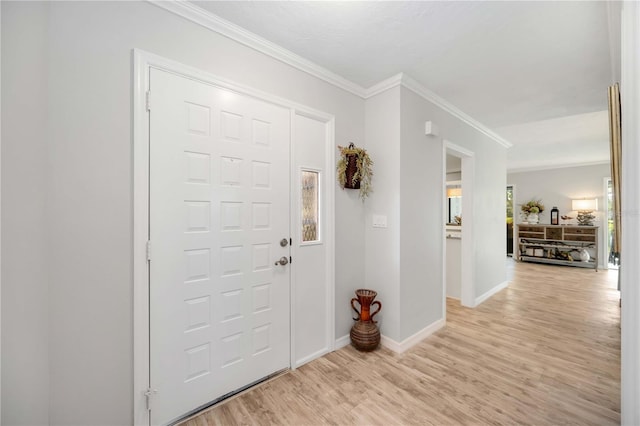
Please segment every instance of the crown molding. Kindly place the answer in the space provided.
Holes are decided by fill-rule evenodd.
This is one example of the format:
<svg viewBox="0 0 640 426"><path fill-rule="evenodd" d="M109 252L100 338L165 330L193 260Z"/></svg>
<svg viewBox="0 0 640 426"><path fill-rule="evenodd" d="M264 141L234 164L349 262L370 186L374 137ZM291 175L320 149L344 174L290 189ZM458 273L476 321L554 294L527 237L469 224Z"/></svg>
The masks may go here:
<svg viewBox="0 0 640 426"><path fill-rule="evenodd" d="M392 88L402 85L402 82L404 77L404 73L399 73L378 83L366 89L365 93L363 97L366 99L370 98Z"/></svg>
<svg viewBox="0 0 640 426"><path fill-rule="evenodd" d="M495 141L506 148L512 147L512 144L489 128L462 111L458 108L435 93L426 88L405 73L399 73L374 85L367 89L364 98L367 99L378 94L395 87L400 86L404 87L449 113Z"/></svg>
<svg viewBox="0 0 640 426"><path fill-rule="evenodd" d="M522 173L547 170L560 169L592 166L610 164L610 160L604 160L600 161L589 162L579 163L554 164L535 166L529 166L509 168L509 165L507 165L507 173L509 174Z"/></svg>
<svg viewBox="0 0 640 426"><path fill-rule="evenodd" d="M511 143L480 122L470 116L443 98L423 86L415 80L407 75L403 75L402 81L402 85L406 88L410 90L444 110L495 141L506 148L512 147Z"/></svg>
<svg viewBox="0 0 640 426"><path fill-rule="evenodd" d="M403 75L402 80L402 85L425 99L433 103L457 118L484 134L506 148L512 147L512 144L508 141L483 124L473 118L458 108L435 93L426 88L416 81L407 75Z"/></svg>
<svg viewBox="0 0 640 426"><path fill-rule="evenodd" d="M318 65L253 33L185 0L164 1L160 0L146 0L150 3L204 27L255 50L272 57L282 62L316 77L364 99L366 92L364 88Z"/></svg>
<svg viewBox="0 0 640 426"><path fill-rule="evenodd" d="M312 62L253 33L185 0L164 1L160 0L146 0L150 3L253 49L316 77L348 92L365 99L397 86L401 85L410 90L454 116L492 139L508 149L512 144L438 95L432 92L410 77L402 73L393 76L367 89Z"/></svg>

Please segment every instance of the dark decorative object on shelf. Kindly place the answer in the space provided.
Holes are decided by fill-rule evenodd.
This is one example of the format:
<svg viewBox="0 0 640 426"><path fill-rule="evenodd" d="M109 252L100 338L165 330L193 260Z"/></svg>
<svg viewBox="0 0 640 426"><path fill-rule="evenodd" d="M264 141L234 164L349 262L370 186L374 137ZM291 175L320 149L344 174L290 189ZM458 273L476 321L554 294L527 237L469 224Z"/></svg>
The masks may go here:
<svg viewBox="0 0 640 426"><path fill-rule="evenodd" d="M352 343L356 349L363 351L371 351L377 348L380 342L380 332L373 318L381 309L381 302L374 300L378 293L368 289L359 289L355 291L357 298L351 299L351 305L354 310L359 316L353 319L357 321L353 326L350 333ZM372 315L370 312L371 306L378 304L378 308ZM360 307L360 311L355 307L355 302L359 303Z"/></svg>
<svg viewBox="0 0 640 426"><path fill-rule="evenodd" d="M550 221L551 225L559 225L559 211L557 207L555 206L554 206L551 211L550 214L551 219Z"/></svg>

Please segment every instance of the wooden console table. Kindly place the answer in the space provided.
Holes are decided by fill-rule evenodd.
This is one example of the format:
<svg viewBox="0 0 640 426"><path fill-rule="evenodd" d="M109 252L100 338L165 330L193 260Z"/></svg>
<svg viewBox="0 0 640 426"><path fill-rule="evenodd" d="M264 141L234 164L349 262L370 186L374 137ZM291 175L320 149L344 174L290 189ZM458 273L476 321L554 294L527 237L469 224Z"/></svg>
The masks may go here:
<svg viewBox="0 0 640 426"><path fill-rule="evenodd" d="M598 265L598 226L549 225L518 224L517 229L517 260L524 261L572 266L597 269ZM582 249L586 249L590 256L589 261L582 261L579 254Z"/></svg>

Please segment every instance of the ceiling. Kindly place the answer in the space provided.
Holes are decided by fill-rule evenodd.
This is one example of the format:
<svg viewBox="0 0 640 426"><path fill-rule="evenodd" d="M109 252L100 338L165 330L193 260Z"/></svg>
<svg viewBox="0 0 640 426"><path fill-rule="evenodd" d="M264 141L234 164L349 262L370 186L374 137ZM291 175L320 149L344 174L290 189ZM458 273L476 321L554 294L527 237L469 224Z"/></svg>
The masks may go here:
<svg viewBox="0 0 640 426"><path fill-rule="evenodd" d="M582 1L576 2L531 2L349 1L323 2L218 1L212 2L194 1L192 3L365 88L399 73L404 73L514 144L508 151L508 169L517 170L603 162L608 161L608 122L601 112L607 109L606 87L619 79L619 21L615 19L620 3Z"/></svg>

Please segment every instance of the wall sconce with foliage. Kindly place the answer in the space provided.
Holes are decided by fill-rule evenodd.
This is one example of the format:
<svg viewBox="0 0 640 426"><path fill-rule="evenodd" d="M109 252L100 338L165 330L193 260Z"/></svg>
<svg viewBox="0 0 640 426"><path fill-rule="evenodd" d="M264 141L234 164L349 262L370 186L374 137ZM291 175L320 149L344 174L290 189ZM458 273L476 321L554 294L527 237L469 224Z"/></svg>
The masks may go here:
<svg viewBox="0 0 640 426"><path fill-rule="evenodd" d="M371 181L373 174L372 168L373 162L367 153L365 149L356 147L352 142L348 147L337 146L340 151L340 158L337 164L337 176L338 182L343 189L359 189L359 196L363 200L372 192Z"/></svg>

